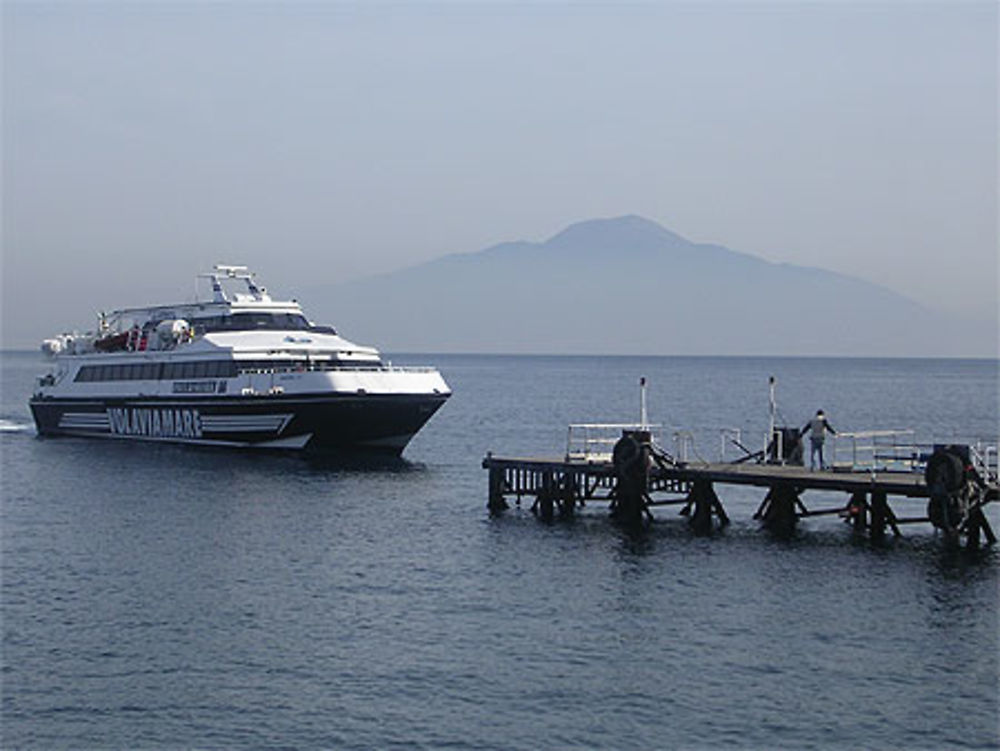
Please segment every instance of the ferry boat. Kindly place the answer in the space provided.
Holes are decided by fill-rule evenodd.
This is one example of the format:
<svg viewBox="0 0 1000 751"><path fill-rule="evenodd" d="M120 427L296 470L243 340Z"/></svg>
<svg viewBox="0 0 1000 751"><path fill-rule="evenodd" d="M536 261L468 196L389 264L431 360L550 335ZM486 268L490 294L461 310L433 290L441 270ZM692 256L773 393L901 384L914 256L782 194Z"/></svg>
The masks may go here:
<svg viewBox="0 0 1000 751"><path fill-rule="evenodd" d="M274 301L245 266L216 265L211 273L198 276L211 283L212 297L207 301L118 310L100 317L97 332L64 334L42 342L42 350L53 359L51 371L40 378L29 405L41 436L68 435L270 449L370 450L397 455L452 393L436 368L395 367L383 361L376 349L355 344L341 337L334 328L309 322L297 301Z"/></svg>

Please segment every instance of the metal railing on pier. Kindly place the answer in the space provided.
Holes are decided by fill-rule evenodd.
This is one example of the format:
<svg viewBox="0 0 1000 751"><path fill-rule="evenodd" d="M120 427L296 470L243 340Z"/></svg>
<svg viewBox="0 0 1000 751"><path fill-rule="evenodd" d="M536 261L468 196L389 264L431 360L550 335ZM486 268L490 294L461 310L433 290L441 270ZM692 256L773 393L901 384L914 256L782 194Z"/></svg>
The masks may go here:
<svg viewBox="0 0 1000 751"><path fill-rule="evenodd" d="M614 445L622 436L624 432L644 430L653 433L652 442L656 444L656 431L663 428L661 424L599 423L581 423L568 425L567 440L565 457L566 461L607 461L611 459Z"/></svg>
<svg viewBox="0 0 1000 751"><path fill-rule="evenodd" d="M839 432L833 435L831 442L830 465L834 471L860 472L869 471L883 471L912 472L918 470L926 458L915 441L915 430L869 430L853 432Z"/></svg>

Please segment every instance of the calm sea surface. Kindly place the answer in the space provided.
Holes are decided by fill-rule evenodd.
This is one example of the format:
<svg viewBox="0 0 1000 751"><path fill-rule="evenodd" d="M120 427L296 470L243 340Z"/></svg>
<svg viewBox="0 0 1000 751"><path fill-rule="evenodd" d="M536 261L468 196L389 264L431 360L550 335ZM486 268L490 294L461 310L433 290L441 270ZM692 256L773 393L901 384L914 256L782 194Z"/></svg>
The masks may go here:
<svg viewBox="0 0 1000 751"><path fill-rule="evenodd" d="M525 508L492 520L486 513L485 452L561 454L568 422L636 420L638 376L648 376L651 420L695 432L703 456L718 457L720 426L739 427L757 445L767 421L767 377L777 376L779 406L787 422L800 425L821 406L836 429L913 428L923 440L998 436L998 367L992 361L430 356L394 358L397 362L437 364L456 393L411 444L399 466L341 467L295 457L36 436L25 404L42 363L34 353L2 356L2 707L0 746L7 748L473 748L477 749L654 748L996 748L998 744L998 550L974 556L947 550L929 525L906 526L903 538L875 548L833 516L808 520L790 542L773 539L751 519L760 491L719 488L734 525L712 539L693 538L675 509L661 509L647 534L630 536L593 505L573 521L540 522ZM919 504L897 502L899 515L920 513ZM990 508L989 520L1000 533L1000 509Z"/></svg>

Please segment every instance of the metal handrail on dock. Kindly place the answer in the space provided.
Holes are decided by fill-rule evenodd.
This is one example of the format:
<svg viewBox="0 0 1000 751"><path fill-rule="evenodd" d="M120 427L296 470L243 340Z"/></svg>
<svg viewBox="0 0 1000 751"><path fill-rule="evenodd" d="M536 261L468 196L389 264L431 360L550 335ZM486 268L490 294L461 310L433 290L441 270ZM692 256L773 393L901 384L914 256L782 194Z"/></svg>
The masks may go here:
<svg viewBox="0 0 1000 751"><path fill-rule="evenodd" d="M892 430L875 430L848 432L839 432L833 435L831 454L831 466L834 471L850 472L883 471L914 472L918 470L922 464L924 455L915 441L915 431L906 429L894 429Z"/></svg>
<svg viewBox="0 0 1000 751"><path fill-rule="evenodd" d="M568 425L567 440L565 457L566 461L610 461L614 444L619 440L624 432L643 430L651 431L655 437L656 430L663 428L660 424L609 423L577 423Z"/></svg>
<svg viewBox="0 0 1000 751"><path fill-rule="evenodd" d="M699 462L703 464L709 463L700 455L697 449L696 441L694 432L689 430L678 430L673 433L674 454L677 461L683 463L690 463L693 457Z"/></svg>
<svg viewBox="0 0 1000 751"><path fill-rule="evenodd" d="M1000 457L997 445L987 445L980 441L970 446L970 456L973 467L983 480L988 484L997 485L1000 480Z"/></svg>

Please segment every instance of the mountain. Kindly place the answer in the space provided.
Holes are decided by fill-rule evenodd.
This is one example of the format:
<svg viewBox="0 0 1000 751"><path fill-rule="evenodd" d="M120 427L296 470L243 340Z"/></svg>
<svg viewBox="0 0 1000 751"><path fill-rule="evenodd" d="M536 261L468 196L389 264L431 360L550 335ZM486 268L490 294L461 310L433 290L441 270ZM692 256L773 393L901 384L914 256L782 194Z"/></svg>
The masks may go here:
<svg viewBox="0 0 1000 751"><path fill-rule="evenodd" d="M332 321L348 338L390 351L434 351L508 353L925 356L959 356L988 353L975 351L975 340L966 327L886 288L822 269L774 263L717 245L694 243L638 215L578 222L542 243L509 241L474 253L451 255L403 270L335 286L302 296L317 319Z"/></svg>

